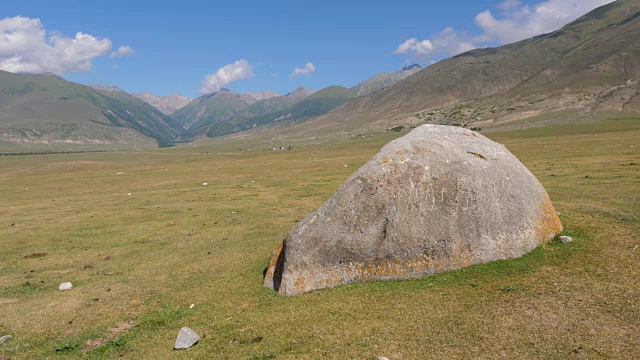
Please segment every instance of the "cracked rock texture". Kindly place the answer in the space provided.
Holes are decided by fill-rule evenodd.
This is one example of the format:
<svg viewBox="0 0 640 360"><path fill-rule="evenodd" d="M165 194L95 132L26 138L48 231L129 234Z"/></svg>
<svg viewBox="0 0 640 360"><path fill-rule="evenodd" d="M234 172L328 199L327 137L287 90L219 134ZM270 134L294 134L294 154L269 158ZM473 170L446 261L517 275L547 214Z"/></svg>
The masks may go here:
<svg viewBox="0 0 640 360"><path fill-rule="evenodd" d="M522 163L504 147L475 132L463 128L435 125L422 125L403 137L392 141L348 179L322 207L301 222L276 246L265 274L264 286L275 289L282 295L294 295L313 290L359 281L415 278L486 262L519 257L550 240L562 230L562 225L544 188Z"/></svg>

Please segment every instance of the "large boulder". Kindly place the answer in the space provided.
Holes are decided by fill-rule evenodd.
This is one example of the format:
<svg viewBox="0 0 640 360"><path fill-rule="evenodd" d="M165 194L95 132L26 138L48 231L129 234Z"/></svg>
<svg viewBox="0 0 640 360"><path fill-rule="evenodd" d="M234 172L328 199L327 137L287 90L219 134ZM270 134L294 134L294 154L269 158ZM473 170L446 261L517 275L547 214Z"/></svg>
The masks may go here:
<svg viewBox="0 0 640 360"><path fill-rule="evenodd" d="M519 160L504 147L475 132L463 128L433 125L422 125L403 137L391 142L349 178L321 208L298 224L275 248L265 275L264 286L273 289L285 296L357 281L415 278L486 262L519 257L553 238L563 227L544 188Z"/></svg>

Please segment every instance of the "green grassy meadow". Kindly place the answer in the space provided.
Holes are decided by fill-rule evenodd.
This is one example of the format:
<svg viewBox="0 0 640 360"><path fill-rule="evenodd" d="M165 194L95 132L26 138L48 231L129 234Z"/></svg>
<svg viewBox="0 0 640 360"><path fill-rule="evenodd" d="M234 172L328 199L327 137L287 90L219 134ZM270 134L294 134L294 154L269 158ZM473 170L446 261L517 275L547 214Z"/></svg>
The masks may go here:
<svg viewBox="0 0 640 360"><path fill-rule="evenodd" d="M591 124L552 126L512 132L493 132L485 135L505 145L534 173L546 188L573 243L550 243L519 259L480 265L419 280L361 283L284 298L260 284L273 247L295 224L315 210L334 193L338 186L397 133L316 147L298 147L291 151L239 150L236 144L214 143L134 151L0 157L0 335L11 334L15 339L0 347L0 358L21 359L51 358L208 359L373 359L383 355L390 359L459 358L638 358L640 351L640 119L620 119ZM177 351L172 350L178 330L187 325L203 337L192 349ZM59 282L73 282L72 291L56 291ZM101 345L91 350L87 340Z"/></svg>

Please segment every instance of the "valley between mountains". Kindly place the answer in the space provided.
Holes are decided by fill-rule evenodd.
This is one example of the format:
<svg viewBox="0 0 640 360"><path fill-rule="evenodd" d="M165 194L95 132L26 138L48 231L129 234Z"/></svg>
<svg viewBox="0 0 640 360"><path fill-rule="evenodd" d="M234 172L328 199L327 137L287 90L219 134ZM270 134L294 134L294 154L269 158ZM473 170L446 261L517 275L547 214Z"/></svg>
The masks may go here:
<svg viewBox="0 0 640 360"><path fill-rule="evenodd" d="M614 2L596 9L557 31L499 47L475 49L443 60L424 68L416 64L395 72L378 74L350 88L338 85L316 90L300 87L286 94L272 92L238 93L224 88L195 99L177 94L162 96L149 93L130 94L114 86L88 86L74 83L52 74L16 74L0 71L0 149L11 149L11 144L42 149L48 146L71 145L108 146L112 145L169 146L201 139L222 137L269 143L278 142L315 143L337 138L361 137L376 133L409 129L425 123L452 125L485 130L508 130L553 124L595 122L612 117L636 117L640 111L639 82L640 73L640 1L628 0Z"/></svg>

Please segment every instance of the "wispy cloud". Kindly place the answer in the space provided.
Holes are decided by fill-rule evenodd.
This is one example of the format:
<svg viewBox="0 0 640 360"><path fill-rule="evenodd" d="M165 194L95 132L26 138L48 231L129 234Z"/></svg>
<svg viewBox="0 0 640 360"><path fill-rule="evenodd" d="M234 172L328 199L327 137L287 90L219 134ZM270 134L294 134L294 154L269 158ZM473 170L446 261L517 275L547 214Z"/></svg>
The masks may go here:
<svg viewBox="0 0 640 360"><path fill-rule="evenodd" d="M303 75L309 75L317 70L313 63L309 62L308 61L303 68L298 68L296 67L293 72L290 76L293 77L297 77Z"/></svg>
<svg viewBox="0 0 640 360"><path fill-rule="evenodd" d="M206 94L219 91L222 87L232 82L252 77L253 75L253 67L245 59L241 59L225 66L217 70L215 73L207 75L203 81L200 91L201 94Z"/></svg>
<svg viewBox="0 0 640 360"><path fill-rule="evenodd" d="M57 74L68 72L79 72L88 71L92 68L93 62L96 58L108 54L112 47L112 41L106 38L98 38L82 32L77 32L74 37L66 37L55 31L47 31L40 19L17 16L0 20L0 69L11 72L22 73L32 73L51 72Z"/></svg>
<svg viewBox="0 0 640 360"><path fill-rule="evenodd" d="M416 60L428 63L439 57L455 55L475 48L508 43L526 39L537 35L554 31L592 10L600 6L613 2L615 0L546 0L531 6L522 4L519 0L505 0L497 6L499 15L495 15L490 10L486 10L476 15L474 20L480 31L475 34L461 33L450 27L443 30L427 39L421 40L415 37L404 41L392 54L406 54Z"/></svg>
<svg viewBox="0 0 640 360"><path fill-rule="evenodd" d="M130 46L120 46L117 50L111 53L109 57L112 59L125 56L133 55L136 51Z"/></svg>

